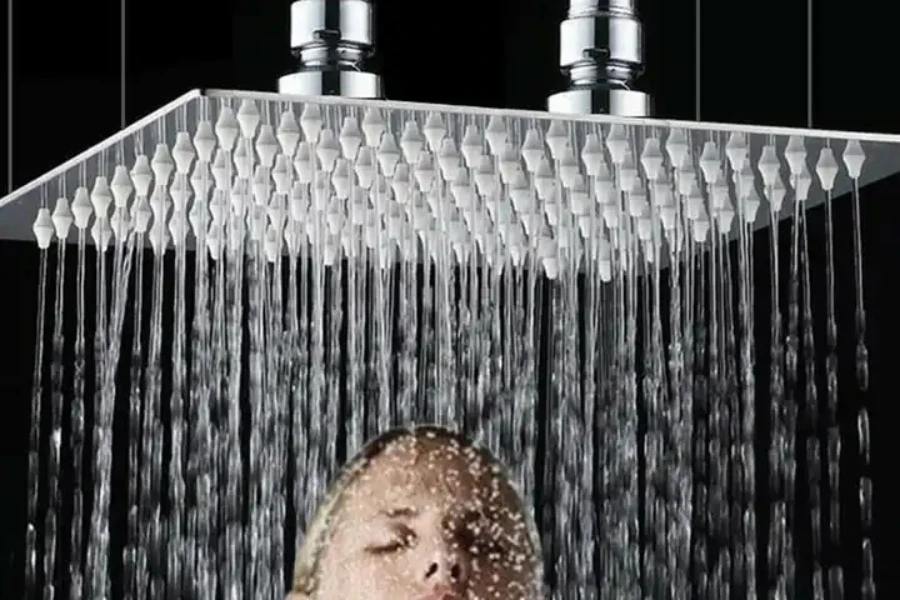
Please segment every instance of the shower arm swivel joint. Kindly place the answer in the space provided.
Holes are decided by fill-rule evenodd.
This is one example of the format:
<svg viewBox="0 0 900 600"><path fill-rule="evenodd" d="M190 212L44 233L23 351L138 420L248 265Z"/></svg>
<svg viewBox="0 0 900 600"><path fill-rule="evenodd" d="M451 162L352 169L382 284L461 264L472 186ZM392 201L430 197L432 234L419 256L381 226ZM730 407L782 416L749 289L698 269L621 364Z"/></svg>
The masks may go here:
<svg viewBox="0 0 900 600"><path fill-rule="evenodd" d="M560 25L560 68L568 80L568 88L548 97L549 112L564 114L606 114L630 117L646 117L652 115L652 101L650 96L632 88L643 70L644 54L642 25L638 17L635 0L570 0L568 18Z"/></svg>
<svg viewBox="0 0 900 600"><path fill-rule="evenodd" d="M375 52L374 9L372 0L296 0L291 6L291 50L297 65L295 72L279 78L278 93L299 96L339 96L364 99L377 99L382 97L382 78L372 69L371 60Z"/></svg>

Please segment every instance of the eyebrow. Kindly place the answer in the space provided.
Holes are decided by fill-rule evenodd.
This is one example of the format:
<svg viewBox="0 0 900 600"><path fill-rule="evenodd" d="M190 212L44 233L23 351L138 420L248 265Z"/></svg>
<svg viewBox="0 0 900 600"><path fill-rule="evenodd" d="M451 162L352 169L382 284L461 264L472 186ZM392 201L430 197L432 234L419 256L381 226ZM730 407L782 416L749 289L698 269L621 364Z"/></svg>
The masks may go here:
<svg viewBox="0 0 900 600"><path fill-rule="evenodd" d="M391 509L378 511L383 515L391 519L410 518L415 516L418 514L416 510L410 507L399 507Z"/></svg>

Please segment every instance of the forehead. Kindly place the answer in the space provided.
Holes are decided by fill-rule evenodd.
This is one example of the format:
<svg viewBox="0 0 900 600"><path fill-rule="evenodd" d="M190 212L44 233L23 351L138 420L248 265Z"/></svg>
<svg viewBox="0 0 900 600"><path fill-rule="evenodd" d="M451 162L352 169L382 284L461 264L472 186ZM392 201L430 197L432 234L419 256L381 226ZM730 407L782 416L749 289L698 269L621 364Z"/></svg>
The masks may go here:
<svg viewBox="0 0 900 600"><path fill-rule="evenodd" d="M405 436L392 442L366 465L359 476L345 492L347 504L363 504L373 511L394 509L405 504L426 502L464 504L485 510L504 505L508 508L515 504L515 495L498 466L472 447L461 445L457 440L423 436Z"/></svg>

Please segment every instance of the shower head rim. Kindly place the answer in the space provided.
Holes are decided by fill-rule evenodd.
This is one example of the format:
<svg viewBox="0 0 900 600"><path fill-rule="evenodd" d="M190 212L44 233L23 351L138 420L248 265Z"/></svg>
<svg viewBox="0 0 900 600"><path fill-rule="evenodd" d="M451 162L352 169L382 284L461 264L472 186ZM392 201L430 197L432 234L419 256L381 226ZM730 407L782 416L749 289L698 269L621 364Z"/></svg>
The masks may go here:
<svg viewBox="0 0 900 600"><path fill-rule="evenodd" d="M764 135L785 138L796 136L823 141L836 140L900 145L900 135L889 134L749 125L639 117L626 117L600 114L580 115L513 109L490 108L328 96L307 96L210 88L198 88L184 94L155 111L31 181L19 187L0 199L0 209L23 197L40 186L52 181L87 159L122 142L178 108L200 98L290 103L314 103L320 105L341 105L384 110L390 109L475 116L520 119L547 124L555 120L602 126L617 125L647 128L674 129L686 129L698 132L735 132L750 135Z"/></svg>

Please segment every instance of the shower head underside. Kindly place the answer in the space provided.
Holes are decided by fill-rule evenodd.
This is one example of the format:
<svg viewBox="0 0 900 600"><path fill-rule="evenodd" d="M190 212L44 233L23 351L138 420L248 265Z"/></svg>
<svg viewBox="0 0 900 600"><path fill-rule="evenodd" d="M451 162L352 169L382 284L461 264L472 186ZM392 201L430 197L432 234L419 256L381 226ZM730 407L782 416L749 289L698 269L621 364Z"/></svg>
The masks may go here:
<svg viewBox="0 0 900 600"><path fill-rule="evenodd" d="M488 265L521 264L531 256L551 278L573 265L596 264L603 280L632 257L649 262L677 257L688 244L701 246L716 236L732 236L794 213L794 201L810 206L830 192L835 195L900 172L900 137L602 116L573 117L535 112L467 108L395 102L205 90L190 93L0 200L0 239L37 239L44 248L57 236L75 240L79 230L90 240L108 247L133 235L159 252L194 244L206 245L213 258L243 249L246 241L261 242L270 260L311 247L326 263L378 249L382 261L450 258L467 262L476 255Z"/></svg>

